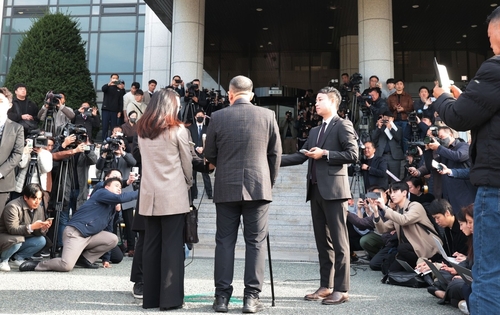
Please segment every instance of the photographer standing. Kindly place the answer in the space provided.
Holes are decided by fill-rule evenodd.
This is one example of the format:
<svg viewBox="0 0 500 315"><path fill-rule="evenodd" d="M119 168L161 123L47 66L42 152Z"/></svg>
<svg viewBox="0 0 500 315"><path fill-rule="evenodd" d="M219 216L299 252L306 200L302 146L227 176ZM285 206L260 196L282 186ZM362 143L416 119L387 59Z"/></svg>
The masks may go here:
<svg viewBox="0 0 500 315"><path fill-rule="evenodd" d="M286 115L280 123L279 127L282 141L282 146L283 154L289 154L297 152L297 131L296 127L297 123L293 119L291 111L286 111Z"/></svg>
<svg viewBox="0 0 500 315"><path fill-rule="evenodd" d="M74 111L75 116L72 120L72 123L78 125L83 125L87 131L87 136L92 137L93 132L93 128L100 128L100 116L98 115L98 111L97 107L90 108L89 102L84 102L79 109Z"/></svg>
<svg viewBox="0 0 500 315"><path fill-rule="evenodd" d="M55 109L55 113L53 117L54 119L54 125L56 132L56 134L60 134L60 129L65 125L75 118L75 114L71 108L65 106L65 95L62 93L54 93L52 100L54 103ZM47 104L48 100L47 100L38 113L38 118L42 121L46 119L49 107L51 106L51 104Z"/></svg>
<svg viewBox="0 0 500 315"><path fill-rule="evenodd" d="M386 101L381 97L381 92L380 88L376 87L369 90L368 94L371 98L371 101L365 100L365 105L370 111L372 116L373 124L374 126L375 124L376 126L378 117L388 110L388 105Z"/></svg>
<svg viewBox="0 0 500 315"><path fill-rule="evenodd" d="M196 108L201 107L205 112L206 110L207 104L206 97L206 93L200 89L201 84L199 79L194 79L191 83L191 84L188 88L188 90L185 95L184 100L188 105L191 100L193 104L194 104Z"/></svg>
<svg viewBox="0 0 500 315"><path fill-rule="evenodd" d="M105 140L108 136L108 131L119 124L119 120L122 114L123 108L123 97L125 94L124 86L124 82L119 80L119 74L112 74L110 80L109 84L104 84L101 89L104 94L103 98L102 109L102 139Z"/></svg>
<svg viewBox="0 0 500 315"><path fill-rule="evenodd" d="M8 118L13 121L23 126L24 130L25 137L28 136L29 132L33 130L38 128L39 120L37 114L38 110L38 106L32 101L27 98L27 89L25 84L21 83L17 83L14 87L15 98L12 102L12 106L8 112Z"/></svg>

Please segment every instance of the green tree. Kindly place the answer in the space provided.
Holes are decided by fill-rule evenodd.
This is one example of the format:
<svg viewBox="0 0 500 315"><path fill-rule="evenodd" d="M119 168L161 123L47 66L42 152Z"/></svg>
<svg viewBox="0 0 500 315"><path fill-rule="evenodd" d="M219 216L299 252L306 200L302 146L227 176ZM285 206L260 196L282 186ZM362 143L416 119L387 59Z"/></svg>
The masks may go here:
<svg viewBox="0 0 500 315"><path fill-rule="evenodd" d="M28 97L38 105L42 105L47 91L51 90L64 93L66 98L66 105L76 109L84 102L88 102L91 106L95 105L96 95L86 62L85 43L81 38L78 23L69 16L61 13L48 13L42 17L34 21L33 25L22 37L17 54L13 60L7 76L5 85L14 93L13 88L16 83L23 83L27 85Z"/></svg>

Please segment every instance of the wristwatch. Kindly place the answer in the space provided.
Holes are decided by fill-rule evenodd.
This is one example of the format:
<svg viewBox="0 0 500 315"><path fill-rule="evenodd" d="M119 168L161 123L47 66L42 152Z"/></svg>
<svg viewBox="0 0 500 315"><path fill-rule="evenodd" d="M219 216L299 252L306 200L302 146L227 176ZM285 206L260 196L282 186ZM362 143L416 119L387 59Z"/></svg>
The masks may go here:
<svg viewBox="0 0 500 315"><path fill-rule="evenodd" d="M322 158L325 160L329 159L328 158L328 150L323 150L323 153Z"/></svg>

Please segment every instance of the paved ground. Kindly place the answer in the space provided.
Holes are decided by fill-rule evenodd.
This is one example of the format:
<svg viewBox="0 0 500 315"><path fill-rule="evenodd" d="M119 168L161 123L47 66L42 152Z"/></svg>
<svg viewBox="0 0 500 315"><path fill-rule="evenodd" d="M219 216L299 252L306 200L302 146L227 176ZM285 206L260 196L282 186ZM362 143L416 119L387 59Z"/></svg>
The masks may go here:
<svg viewBox="0 0 500 315"><path fill-rule="evenodd" d="M141 306L141 300L135 300L131 293L132 283L128 281L132 258L126 257L123 262L108 269L89 270L85 269L76 269L68 273L38 272L19 273L17 269L0 273L0 314L138 314L160 312L156 310L144 310ZM303 297L306 293L313 292L318 286L318 267L316 263L306 262L274 261L273 265L276 300L276 306L271 308L271 289L268 272L261 298L266 307L262 314L323 314L327 313L346 314L399 314L461 314L459 310L448 305L442 306L437 304L437 298L430 296L425 289L414 289L380 284L381 273L369 270L366 266L354 266L351 270L351 282L350 301L341 305L333 306L325 306L318 302L303 301ZM169 312L178 314L214 313L211 307L213 300L213 259L203 258L195 258L186 269L185 290L185 308ZM229 306L229 314L241 313L243 286L243 260L237 260L235 270L234 293Z"/></svg>

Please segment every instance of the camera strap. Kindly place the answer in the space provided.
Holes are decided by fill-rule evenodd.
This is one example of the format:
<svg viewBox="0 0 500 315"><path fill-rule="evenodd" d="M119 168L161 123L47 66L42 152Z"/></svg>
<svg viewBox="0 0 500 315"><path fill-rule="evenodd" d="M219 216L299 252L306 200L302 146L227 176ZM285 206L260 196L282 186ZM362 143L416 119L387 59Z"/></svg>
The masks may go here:
<svg viewBox="0 0 500 315"><path fill-rule="evenodd" d="M141 114L142 116L143 113L141 109L134 103L133 102L134 105Z"/></svg>

